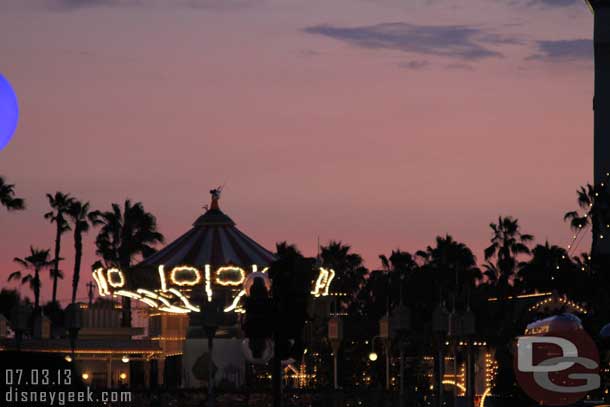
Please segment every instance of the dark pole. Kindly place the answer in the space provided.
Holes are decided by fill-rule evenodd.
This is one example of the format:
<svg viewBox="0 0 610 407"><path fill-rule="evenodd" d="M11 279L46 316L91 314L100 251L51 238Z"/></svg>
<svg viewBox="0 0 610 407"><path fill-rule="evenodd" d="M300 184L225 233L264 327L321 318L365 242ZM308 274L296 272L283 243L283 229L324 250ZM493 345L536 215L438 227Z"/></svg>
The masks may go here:
<svg viewBox="0 0 610 407"><path fill-rule="evenodd" d="M438 407L442 407L444 400L444 391L442 382L444 374L444 355L443 350L442 337L439 341L438 354L437 358L438 362L438 373L437 371L438 377L437 385L438 401Z"/></svg>
<svg viewBox="0 0 610 407"><path fill-rule="evenodd" d="M214 389L214 373L213 375L214 365L212 356L213 354L213 343L214 335L208 333L208 350L209 354L208 371L208 407L214 407L215 402Z"/></svg>
<svg viewBox="0 0 610 407"><path fill-rule="evenodd" d="M400 384L399 403L399 407L405 407L406 396L405 395L405 384L404 373L405 369L404 362L404 351L405 345L402 338L400 338L400 342L399 346L400 346L399 356L400 360L399 364L400 374Z"/></svg>
<svg viewBox="0 0 610 407"><path fill-rule="evenodd" d="M610 3L606 0L590 0L594 10L594 45L595 67L594 118L594 185L599 185L603 182L608 180L607 174L610 170ZM598 238L600 234L606 234L597 227L598 223L594 218L593 237L593 254L606 259L610 256L610 236L606 236L602 239Z"/></svg>
<svg viewBox="0 0 610 407"><path fill-rule="evenodd" d="M470 341L467 346L467 369L466 374L467 379L466 383L467 387L467 407L474 407L475 387L475 378L474 357L474 353L476 348L472 346L472 342Z"/></svg>
<svg viewBox="0 0 610 407"><path fill-rule="evenodd" d="M282 391L281 387L282 381L281 358L278 354L278 346L280 342L279 337L277 330L275 330L273 335L275 347L274 351L274 355L272 359L272 383L273 403L273 407L281 407L282 403Z"/></svg>
<svg viewBox="0 0 610 407"><path fill-rule="evenodd" d="M221 311L222 303L216 299L206 302L204 299L201 309L203 313L203 325L208 341L208 352L209 356L208 367L208 407L214 407L215 403L214 388L214 379L215 371L214 373L215 366L213 360L213 341L217 330L221 323L222 316Z"/></svg>

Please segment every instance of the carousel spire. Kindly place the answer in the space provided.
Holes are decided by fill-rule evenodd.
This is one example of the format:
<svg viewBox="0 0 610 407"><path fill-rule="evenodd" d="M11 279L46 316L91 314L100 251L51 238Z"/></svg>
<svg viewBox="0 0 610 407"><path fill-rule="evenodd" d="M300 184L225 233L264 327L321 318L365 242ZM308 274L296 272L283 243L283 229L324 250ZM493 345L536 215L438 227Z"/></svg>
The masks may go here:
<svg viewBox="0 0 610 407"><path fill-rule="evenodd" d="M211 190L210 189L211 199L211 204L209 209L212 210L220 210L218 201L219 202L221 194L223 188L224 187L220 186L216 188Z"/></svg>

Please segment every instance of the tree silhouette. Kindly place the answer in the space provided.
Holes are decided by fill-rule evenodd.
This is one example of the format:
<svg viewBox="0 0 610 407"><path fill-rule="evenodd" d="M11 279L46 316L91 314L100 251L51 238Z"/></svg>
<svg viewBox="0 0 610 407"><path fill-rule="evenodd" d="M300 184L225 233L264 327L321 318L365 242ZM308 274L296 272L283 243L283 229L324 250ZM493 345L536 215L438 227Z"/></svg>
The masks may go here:
<svg viewBox="0 0 610 407"><path fill-rule="evenodd" d="M452 294L454 300L461 295L466 296L482 276L481 272L477 265L475 256L466 244L454 240L452 236L446 235L445 237L437 236L434 248L429 245L425 251L418 251L416 254L424 260L424 268L428 273L432 273L438 288L444 295Z"/></svg>
<svg viewBox="0 0 610 407"><path fill-rule="evenodd" d="M20 280L22 285L27 284L34 293L35 303L34 301L35 310L39 310L40 300L40 289L41 285L40 278L40 271L50 267L52 263L49 258L50 250L43 250L30 247L30 255L24 258L14 258L14 262L15 262L24 268L21 270L11 273L8 278L9 282L13 280ZM31 271L27 275L25 271Z"/></svg>
<svg viewBox="0 0 610 407"><path fill-rule="evenodd" d="M56 225L55 246L52 275L53 283L52 302L56 302L58 281L60 274L59 267L61 247L61 236L71 229L66 219L66 214L73 202L73 198L69 194L65 194L61 192L56 192L55 195L48 194L46 195L52 210L44 215L45 218Z"/></svg>
<svg viewBox="0 0 610 407"><path fill-rule="evenodd" d="M13 308L21 303L21 298L18 291L13 289L2 288L0 291L0 314L4 315L7 319L11 317L11 311Z"/></svg>
<svg viewBox="0 0 610 407"><path fill-rule="evenodd" d="M533 241L533 236L521 232L518 220L510 217L498 217L498 223L491 223L490 226L493 232L491 240L491 245L485 249L484 253L486 262L484 266L484 275L487 277L489 282L496 286L501 295L507 295L515 278L517 278L519 260L518 256L531 253L527 244Z"/></svg>
<svg viewBox="0 0 610 407"><path fill-rule="evenodd" d="M532 256L529 261L521 263L519 274L521 278L519 282L523 292L542 292L555 291L561 294L565 294L575 298L583 298L587 296L588 290L589 275L585 271L581 261L589 261L578 258L576 261L570 257L565 249L555 245L550 245L548 241L543 245L537 245L532 251Z"/></svg>
<svg viewBox="0 0 610 407"><path fill-rule="evenodd" d="M0 206L5 207L8 211L21 210L25 209L25 203L23 199L15 197L14 186L13 184L8 184L4 178L0 175Z"/></svg>
<svg viewBox="0 0 610 407"><path fill-rule="evenodd" d="M604 239L604 235L610 232L608 229L610 224L610 192L607 187L603 184L595 186L588 184L585 186L581 186L577 193L577 203L582 215L578 210L567 212L564 217L564 220L569 221L571 229L576 232L580 231L587 227L591 227L592 231L592 240L591 251L592 255L596 254L600 239ZM610 239L610 236L605 237Z"/></svg>
<svg viewBox="0 0 610 407"><path fill-rule="evenodd" d="M80 272L82 256L83 252L82 235L88 232L91 226L97 223L97 215L95 211L91 211L89 202L83 203L77 200L73 201L68 210L67 214L73 226L73 233L75 252L74 266L72 284L72 293L71 302L75 304L80 276Z"/></svg>
<svg viewBox="0 0 610 407"><path fill-rule="evenodd" d="M125 271L129 269L134 259L138 257L147 257L156 252L155 245L164 241L163 235L158 232L156 218L150 213L145 210L141 201L134 204L127 199L122 206L113 202L111 210L106 212L95 211L92 216L94 222L100 224L101 228L96 240L97 254L101 256L107 265L117 267ZM131 326L131 304L128 298L122 296L123 309L122 326Z"/></svg>
<svg viewBox="0 0 610 407"><path fill-rule="evenodd" d="M348 297L342 297L340 302L342 307L347 309L364 283L367 271L363 264L362 257L358 254L351 252L351 246L342 244L342 242L334 241L330 241L328 245L321 247L320 255L322 267L333 269L336 273L332 284L332 292L347 293Z"/></svg>

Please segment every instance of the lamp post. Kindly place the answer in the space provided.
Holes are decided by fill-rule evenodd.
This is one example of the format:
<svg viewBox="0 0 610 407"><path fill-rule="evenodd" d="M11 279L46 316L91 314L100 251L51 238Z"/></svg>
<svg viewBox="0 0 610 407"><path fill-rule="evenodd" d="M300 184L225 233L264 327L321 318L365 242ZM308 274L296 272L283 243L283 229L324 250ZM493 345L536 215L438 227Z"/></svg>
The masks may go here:
<svg viewBox="0 0 610 407"><path fill-rule="evenodd" d="M339 317L335 316L329 320L328 325L328 337L330 341L333 351L333 384L334 390L338 390L339 387L338 382L338 353L343 336L343 322Z"/></svg>
<svg viewBox="0 0 610 407"><path fill-rule="evenodd" d="M72 303L66 307L66 317L65 326L68 332L69 336L70 344L71 348L72 360L75 360L75 356L76 342L81 325L82 316L81 313L80 304Z"/></svg>
<svg viewBox="0 0 610 407"><path fill-rule="evenodd" d="M405 363L404 356L406 344L406 335L411 327L411 317L409 308L402 303L402 294L401 297L401 304L392 312L390 325L394 334L398 340L400 351L399 355L400 385L399 407L404 407L406 400L406 388L405 390L406 382L404 377L405 367Z"/></svg>
<svg viewBox="0 0 610 407"><path fill-rule="evenodd" d="M444 338L448 330L449 322L449 315L443 304L439 304L434 311L432 317L433 327L437 340L437 368L435 374L437 377L436 383L437 397L437 407L442 407L444 395L443 389L444 363L444 354L443 350L444 342Z"/></svg>
<svg viewBox="0 0 610 407"><path fill-rule="evenodd" d="M472 337L475 333L475 317L473 312L469 308L464 312L452 312L450 315L450 321L448 334L451 338L453 342L454 356L454 374L457 379L457 343L459 339L464 339L466 343L467 354L466 383L466 397L467 407L474 407L474 367L472 355L471 344L470 344ZM455 398L457 401L457 390L454 390Z"/></svg>
<svg viewBox="0 0 610 407"><path fill-rule="evenodd" d="M370 354L369 355L369 360L372 362L376 362L378 359L378 355L375 351L375 339L379 339L384 341L385 354L386 358L385 369L385 386L386 390L389 390L390 382L389 378L390 374L389 363L389 353L388 340L383 338L383 337L379 335L372 338L371 345L372 345Z"/></svg>

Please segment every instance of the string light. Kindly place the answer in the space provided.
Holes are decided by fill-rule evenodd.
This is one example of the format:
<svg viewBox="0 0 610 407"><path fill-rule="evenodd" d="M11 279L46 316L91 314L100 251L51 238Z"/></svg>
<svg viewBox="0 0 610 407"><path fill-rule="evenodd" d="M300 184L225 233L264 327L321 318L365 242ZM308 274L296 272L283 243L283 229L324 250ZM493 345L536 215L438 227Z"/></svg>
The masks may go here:
<svg viewBox="0 0 610 407"><path fill-rule="evenodd" d="M99 290L101 295L104 296L110 294L110 293L106 279L103 273L103 270L104 269L100 268L96 270L97 274L97 281L99 285L100 289Z"/></svg>
<svg viewBox="0 0 610 407"><path fill-rule="evenodd" d="M166 282L164 267L165 266L161 265L158 268L159 277L160 277L161 290L163 291L167 291L167 287Z"/></svg>
<svg viewBox="0 0 610 407"><path fill-rule="evenodd" d="M230 306L224 309L224 312L230 312L236 310L241 299L246 293L246 291L245 290L241 290L235 298Z"/></svg>
<svg viewBox="0 0 610 407"><path fill-rule="evenodd" d="M98 272L102 269L97 269L93 271L92 275L95 281L98 288L99 295L102 297L108 294L105 293L105 292L98 276Z"/></svg>
<svg viewBox="0 0 610 407"><path fill-rule="evenodd" d="M183 303L185 307L192 311L199 312L200 312L200 308L191 304L187 298L178 290L174 288L170 288L169 291L177 296Z"/></svg>
<svg viewBox="0 0 610 407"><path fill-rule="evenodd" d="M538 309L550 304L557 303L567 306L578 312L586 315L589 312L585 308L578 304L564 297L561 298L553 297L541 301L534 305L529 308L530 313L531 312Z"/></svg>
<svg viewBox="0 0 610 407"><path fill-rule="evenodd" d="M210 265L205 265L205 290L207 297L208 302L212 301L213 292L211 286L211 269Z"/></svg>
<svg viewBox="0 0 610 407"><path fill-rule="evenodd" d="M124 275L122 271L116 268L111 268L107 270L107 277L108 283L111 287L116 288L121 288L125 285L125 280ZM113 276L118 276L118 281L114 280Z"/></svg>
<svg viewBox="0 0 610 407"><path fill-rule="evenodd" d="M480 402L479 407L485 407L485 402L487 398L491 393L491 388L489 387L487 387L484 392L481 398Z"/></svg>
<svg viewBox="0 0 610 407"><path fill-rule="evenodd" d="M141 295L138 294L131 291L125 290L118 290L113 293L116 295L118 295L134 299L138 299L142 298Z"/></svg>
<svg viewBox="0 0 610 407"><path fill-rule="evenodd" d="M466 392L466 388L459 383L456 382L452 380L444 380L443 379L442 384L447 385L451 385L456 387L465 393Z"/></svg>
<svg viewBox="0 0 610 407"><path fill-rule="evenodd" d="M170 281L174 284L181 286L194 286L198 284L201 280L201 275L198 269L188 266L179 266L173 268L170 274ZM184 273L190 277L183 276L179 279L177 275L180 273Z"/></svg>
<svg viewBox="0 0 610 407"><path fill-rule="evenodd" d="M216 272L216 283L222 286L240 286L244 281L246 277L245 271L238 267L229 266L225 267L220 267ZM236 277L234 273L238 274Z"/></svg>

